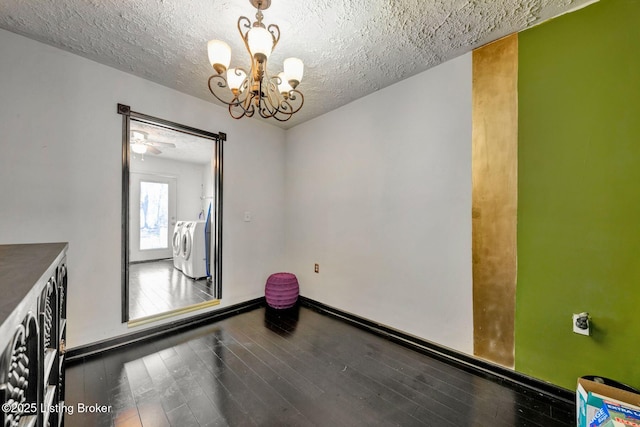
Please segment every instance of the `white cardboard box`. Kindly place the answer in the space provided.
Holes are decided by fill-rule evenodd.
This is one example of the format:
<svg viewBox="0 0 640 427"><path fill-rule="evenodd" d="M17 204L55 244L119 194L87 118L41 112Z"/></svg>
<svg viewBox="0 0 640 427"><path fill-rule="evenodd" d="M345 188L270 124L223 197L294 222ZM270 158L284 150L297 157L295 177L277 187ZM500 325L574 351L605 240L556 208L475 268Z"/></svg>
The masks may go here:
<svg viewBox="0 0 640 427"><path fill-rule="evenodd" d="M620 403L632 409L640 410L640 394L638 394L615 387L589 380L581 377L578 381L576 394L577 416L577 427L589 427L589 424L593 419L596 413L603 405L604 400L616 403Z"/></svg>

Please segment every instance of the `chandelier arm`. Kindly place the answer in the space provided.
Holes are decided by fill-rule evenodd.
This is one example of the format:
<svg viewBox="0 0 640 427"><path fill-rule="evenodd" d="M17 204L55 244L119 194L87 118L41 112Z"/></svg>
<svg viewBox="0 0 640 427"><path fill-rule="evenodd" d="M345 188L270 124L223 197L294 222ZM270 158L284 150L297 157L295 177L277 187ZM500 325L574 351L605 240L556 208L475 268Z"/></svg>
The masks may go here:
<svg viewBox="0 0 640 427"><path fill-rule="evenodd" d="M279 109L277 114L274 114L273 118L279 121L280 122L285 122L291 118L292 115L293 117L293 112L287 110L293 110L291 103L287 100L285 99L281 102L280 106L281 108Z"/></svg>
<svg viewBox="0 0 640 427"><path fill-rule="evenodd" d="M244 43L246 51L248 52L250 57L252 57L250 48L249 49L248 39L248 35L249 31L251 28L251 22L247 17L241 16L238 20L238 30ZM244 33L242 30L242 22L245 22L244 27L246 30ZM252 62L253 62L253 58L252 58ZM253 65L251 68L253 69Z"/></svg>
<svg viewBox="0 0 640 427"><path fill-rule="evenodd" d="M278 107L276 108L280 113L291 115L300 110L304 102L303 94L299 90L291 89L288 93L288 98L283 98L281 94L276 90L281 82L281 78L278 76L274 76L269 79L269 86L272 90L268 91L268 96L269 94L271 104ZM274 103L273 97L278 101ZM297 97L300 97L299 102ZM292 103L291 101L298 101Z"/></svg>
<svg viewBox="0 0 640 427"><path fill-rule="evenodd" d="M251 97L247 96L245 99L241 100L237 98L238 102L229 105L229 112L231 116L235 119L239 119L245 116L249 117L253 116L253 110L250 103L248 104L249 108L247 108L247 99Z"/></svg>
<svg viewBox="0 0 640 427"><path fill-rule="evenodd" d="M287 112L284 112L280 110L278 113L273 116L273 118L281 122L284 122L288 120L292 117L292 114ZM283 101L283 103L288 103L287 101ZM282 117L279 115L281 115L285 118L280 118Z"/></svg>
<svg viewBox="0 0 640 427"><path fill-rule="evenodd" d="M238 95L235 97L238 99L238 103L242 103L243 100L247 98L248 88L250 84L250 76L247 72L243 67L236 67L235 70L236 75L239 75L239 71L243 72L245 75L245 77L241 83L238 89L239 89Z"/></svg>
<svg viewBox="0 0 640 427"><path fill-rule="evenodd" d="M272 36L273 38L273 43L272 50L275 50L275 48L280 38L280 30L278 25L274 24L270 24L267 28L267 29Z"/></svg>
<svg viewBox="0 0 640 427"><path fill-rule="evenodd" d="M266 118L271 118L275 116L278 112L277 108L267 102L261 102L262 108L260 109L260 113L261 117Z"/></svg>
<svg viewBox="0 0 640 427"><path fill-rule="evenodd" d="M302 107L304 103L304 98L303 94L299 91L295 89L289 91L289 99L286 103L292 108L290 114L294 114L299 111ZM297 101L295 104L299 103L300 104L296 107L298 108L293 108L292 102L288 102L290 101ZM301 99L298 101L298 96Z"/></svg>
<svg viewBox="0 0 640 427"><path fill-rule="evenodd" d="M220 101L227 105L231 105L234 104L233 99L231 102L227 101L216 94L216 93L212 87L212 81L215 80L219 80L217 83L217 87L223 88L227 87L227 83L225 78L221 75L217 75L215 74L211 76L210 77L208 81L208 87L213 96ZM235 96L234 99L236 99Z"/></svg>
<svg viewBox="0 0 640 427"><path fill-rule="evenodd" d="M246 114L246 110L245 112L244 108L239 108L240 114L236 116L235 114L234 116L234 112L238 110L238 104L229 104L228 109L229 112L233 119L239 119L245 116Z"/></svg>
<svg viewBox="0 0 640 427"><path fill-rule="evenodd" d="M254 93L250 93L252 94L246 98L244 107L247 112L247 117L252 117L255 113L256 108L255 107L253 100L254 100L256 96Z"/></svg>
<svg viewBox="0 0 640 427"><path fill-rule="evenodd" d="M281 122L285 122L289 120L292 116L290 115L286 115L286 118L281 118L276 115L274 115L273 118L278 121Z"/></svg>
<svg viewBox="0 0 640 427"><path fill-rule="evenodd" d="M244 100L236 104L229 107L230 114L233 118L237 119L241 118L245 116L247 117L251 117L255 114L255 109L253 105L250 100L254 97L248 97ZM238 115L234 115L231 109L232 107L236 111Z"/></svg>
<svg viewBox="0 0 640 427"><path fill-rule="evenodd" d="M262 107L258 109L260 117L267 119L270 118L274 117L274 114L269 111L268 109Z"/></svg>
<svg viewBox="0 0 640 427"><path fill-rule="evenodd" d="M253 106L253 100L255 96L250 90L243 101L243 103L242 108L246 111L253 111L254 107ZM253 116L253 113L249 114Z"/></svg>
<svg viewBox="0 0 640 427"><path fill-rule="evenodd" d="M237 69L244 71L245 76L246 76L240 85L239 89L241 94L245 94L243 100L248 98L251 91L249 89L251 86L251 77L244 69L240 68Z"/></svg>
<svg viewBox="0 0 640 427"><path fill-rule="evenodd" d="M240 16L237 23L237 27L240 34L246 45L247 34L251 28L251 22L248 18L244 16ZM246 30L244 33L242 29L243 25L242 24L244 21L244 27ZM248 50L248 45L247 48Z"/></svg>
<svg viewBox="0 0 640 427"><path fill-rule="evenodd" d="M294 109L293 105L287 100L283 100L277 112L273 117L277 120L283 122L288 120L292 117L294 113L298 111L300 107Z"/></svg>
<svg viewBox="0 0 640 427"><path fill-rule="evenodd" d="M278 92L278 83L281 79L277 76L273 76L275 77L271 77L267 83L267 97L268 101L271 106L271 112L274 117L279 111L281 103L283 99L282 95Z"/></svg>
<svg viewBox="0 0 640 427"><path fill-rule="evenodd" d="M239 96L234 96L232 100L228 101L222 98L216 93L211 84L213 80L220 80L216 86L222 88L227 88L226 81L222 75L212 75L209 79L208 85L210 91L214 96L217 99L228 106L229 113L233 118L238 119L244 116L251 117L253 114L253 109L250 103L250 97L247 94L243 99L241 94L247 93L246 88L248 84L248 79L245 78L241 86L241 87L245 88L245 91L241 91ZM248 98L249 102L246 102Z"/></svg>
<svg viewBox="0 0 640 427"><path fill-rule="evenodd" d="M287 110L287 106L288 102L285 100L283 100L278 107L274 108L274 109L269 117L271 118L272 117L279 121L285 121L293 115L288 111ZM285 117L286 118L281 118L281 117Z"/></svg>
<svg viewBox="0 0 640 427"><path fill-rule="evenodd" d="M278 107L281 101L281 96L278 92L278 82L281 79L277 76L273 77L265 78L266 82L266 94L267 102L271 108L269 110L272 116L278 112Z"/></svg>
<svg viewBox="0 0 640 427"><path fill-rule="evenodd" d="M292 90L288 92L288 98L284 99L280 102L276 113L274 117L281 121L285 121L301 109L304 103L304 98L301 92L296 90ZM288 116L284 120L277 116L278 114Z"/></svg>
<svg viewBox="0 0 640 427"><path fill-rule="evenodd" d="M267 84L266 97L263 108L259 111L262 118L273 118L282 122L289 120L294 113L298 111L302 107L303 99L302 94L298 91L293 90L288 92L288 99L283 98L281 94L277 90L280 80L280 76L275 76L268 79ZM293 103L289 101L296 101L298 98L296 94L300 96L301 103L298 106L298 102Z"/></svg>
<svg viewBox="0 0 640 427"><path fill-rule="evenodd" d="M258 111L261 117L266 118L271 118L277 112L270 98L270 91L268 85L268 79L266 76L265 79L261 80L259 86L261 94L260 98ZM262 83L266 80L267 84L266 86ZM266 90L266 97L262 95L264 95Z"/></svg>
<svg viewBox="0 0 640 427"><path fill-rule="evenodd" d="M259 107L260 116L264 118L270 118L274 116L274 115L277 111L271 103L268 98L262 97L260 101L260 109Z"/></svg>
<svg viewBox="0 0 640 427"><path fill-rule="evenodd" d="M236 71L237 70L244 72L246 77L245 76L245 81L248 78L249 74L245 68L241 67L236 67Z"/></svg>

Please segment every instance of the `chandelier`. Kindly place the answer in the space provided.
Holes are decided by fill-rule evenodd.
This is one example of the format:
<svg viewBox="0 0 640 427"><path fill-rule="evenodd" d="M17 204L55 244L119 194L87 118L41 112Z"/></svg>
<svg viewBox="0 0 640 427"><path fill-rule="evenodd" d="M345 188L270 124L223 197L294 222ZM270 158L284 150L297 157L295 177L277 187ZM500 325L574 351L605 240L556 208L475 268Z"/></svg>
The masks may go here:
<svg viewBox="0 0 640 427"><path fill-rule="evenodd" d="M296 89L302 78L303 72L303 62L297 58L287 58L283 65L284 71L275 76L270 75L267 70L267 59L276 46L280 38L280 31L277 25L271 24L265 27L262 11L270 6L272 0L250 0L251 4L257 9L256 20L253 24L247 17L241 16L238 20L237 27L251 59L251 67L248 71L240 67L230 68L231 50L227 43L217 40L208 41L208 52L209 60L215 72L208 80L209 90L217 99L227 105L232 118L252 117L256 112L263 118L273 118L279 121L286 121L302 107L304 100L302 93Z"/></svg>

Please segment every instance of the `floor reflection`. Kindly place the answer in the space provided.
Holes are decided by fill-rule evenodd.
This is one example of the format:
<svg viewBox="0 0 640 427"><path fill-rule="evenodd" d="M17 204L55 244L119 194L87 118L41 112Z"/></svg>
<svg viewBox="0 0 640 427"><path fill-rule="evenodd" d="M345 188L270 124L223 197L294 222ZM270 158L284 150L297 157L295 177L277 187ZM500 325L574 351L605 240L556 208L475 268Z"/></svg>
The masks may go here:
<svg viewBox="0 0 640 427"><path fill-rule="evenodd" d="M158 261L129 264L129 319L135 319L153 315L207 301L213 299L212 283L205 279L193 280L174 267L172 258Z"/></svg>
<svg viewBox="0 0 640 427"><path fill-rule="evenodd" d="M299 313L300 309L298 302L293 307L286 309L277 309L267 306L265 309L264 326L280 335L284 335L284 336L292 334L295 330L299 319Z"/></svg>

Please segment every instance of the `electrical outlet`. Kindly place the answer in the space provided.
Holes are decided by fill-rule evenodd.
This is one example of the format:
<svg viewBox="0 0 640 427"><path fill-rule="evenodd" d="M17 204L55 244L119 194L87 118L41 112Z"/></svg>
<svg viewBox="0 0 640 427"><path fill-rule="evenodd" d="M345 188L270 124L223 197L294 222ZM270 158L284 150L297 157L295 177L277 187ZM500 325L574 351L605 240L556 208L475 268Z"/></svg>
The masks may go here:
<svg viewBox="0 0 640 427"><path fill-rule="evenodd" d="M573 314L573 332L579 334L589 336L590 334L589 314L585 312L578 314Z"/></svg>
<svg viewBox="0 0 640 427"><path fill-rule="evenodd" d="M314 271L315 273L319 273L319 264L315 263L317 264L314 264Z"/></svg>

